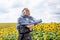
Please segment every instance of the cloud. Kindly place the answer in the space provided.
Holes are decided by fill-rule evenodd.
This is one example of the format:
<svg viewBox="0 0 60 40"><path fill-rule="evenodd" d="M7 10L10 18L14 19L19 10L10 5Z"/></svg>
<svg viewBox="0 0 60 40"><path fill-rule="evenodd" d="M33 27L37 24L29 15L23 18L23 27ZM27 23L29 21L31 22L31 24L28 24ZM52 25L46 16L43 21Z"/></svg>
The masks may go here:
<svg viewBox="0 0 60 40"><path fill-rule="evenodd" d="M57 17L58 15L60 15L60 0L46 0L41 2L41 3L39 3L38 5L34 6L35 9L34 9L34 12L36 15L38 17L39 16L39 18L42 18L43 19L43 22L50 22L51 21L53 22L55 21L55 22L60 22L60 21L58 21L60 17ZM40 15L40 16L39 15ZM55 15L56 15L56 16ZM54 16L55 16L55 17ZM58 20L57 20L58 19Z"/></svg>
<svg viewBox="0 0 60 40"><path fill-rule="evenodd" d="M3 7L0 7L0 14L3 13L8 13L8 9Z"/></svg>
<svg viewBox="0 0 60 40"><path fill-rule="evenodd" d="M21 15L21 10L26 7L30 9L31 15L32 16L36 18L37 19L42 19L44 23L45 22L50 22L50 21L54 22L52 21L59 22L60 22L59 20L60 16L59 17L60 13L60 0L1 0L3 1L0 0L0 16L1 14L0 19L1 19L0 22L17 22L17 18Z"/></svg>
<svg viewBox="0 0 60 40"><path fill-rule="evenodd" d="M9 12L8 8L9 10L14 2L14 0L0 0L0 14L4 13L8 13Z"/></svg>

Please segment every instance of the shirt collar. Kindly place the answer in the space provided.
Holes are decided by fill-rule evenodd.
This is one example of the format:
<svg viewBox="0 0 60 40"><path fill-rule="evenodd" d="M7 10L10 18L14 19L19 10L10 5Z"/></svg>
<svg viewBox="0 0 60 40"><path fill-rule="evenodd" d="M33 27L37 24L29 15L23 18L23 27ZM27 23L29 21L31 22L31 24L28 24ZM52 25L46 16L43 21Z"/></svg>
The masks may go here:
<svg viewBox="0 0 60 40"><path fill-rule="evenodd" d="M22 14L21 16L24 17L29 17L31 15L27 15L23 13Z"/></svg>

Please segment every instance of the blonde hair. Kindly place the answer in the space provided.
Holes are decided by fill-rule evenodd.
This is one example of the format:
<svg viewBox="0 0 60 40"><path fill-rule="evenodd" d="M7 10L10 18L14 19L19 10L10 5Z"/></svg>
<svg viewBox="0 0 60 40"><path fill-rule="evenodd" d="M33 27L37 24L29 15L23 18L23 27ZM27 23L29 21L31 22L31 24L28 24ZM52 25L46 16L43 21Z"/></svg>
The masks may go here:
<svg viewBox="0 0 60 40"><path fill-rule="evenodd" d="M25 14L29 14L30 16L30 12L28 8L25 8L21 11L24 12L24 10L27 12L29 12Z"/></svg>

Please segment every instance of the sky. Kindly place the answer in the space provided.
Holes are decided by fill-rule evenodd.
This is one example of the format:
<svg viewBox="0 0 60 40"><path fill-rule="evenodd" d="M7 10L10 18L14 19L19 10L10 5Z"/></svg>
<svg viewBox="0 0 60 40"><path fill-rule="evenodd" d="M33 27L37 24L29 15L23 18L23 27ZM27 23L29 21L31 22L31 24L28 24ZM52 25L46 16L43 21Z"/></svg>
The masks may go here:
<svg viewBox="0 0 60 40"><path fill-rule="evenodd" d="M31 16L32 16L37 19L37 20L42 19L43 22L60 22L60 0L0 0L0 23L11 22L17 22L17 21L20 16L22 12L21 12L23 8L28 8L30 10Z"/></svg>

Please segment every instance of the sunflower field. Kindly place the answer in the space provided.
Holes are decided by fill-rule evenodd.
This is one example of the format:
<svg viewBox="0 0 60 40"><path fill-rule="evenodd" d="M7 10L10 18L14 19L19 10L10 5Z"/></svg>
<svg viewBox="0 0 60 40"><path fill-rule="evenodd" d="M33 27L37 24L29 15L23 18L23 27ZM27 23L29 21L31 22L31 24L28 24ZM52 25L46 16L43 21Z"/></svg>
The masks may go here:
<svg viewBox="0 0 60 40"><path fill-rule="evenodd" d="M32 27L33 28L31 33L30 33L32 37L33 40L60 40L60 23L51 22L49 23L40 23ZM0 40L17 40L18 38L18 32L16 28L16 23L0 23Z"/></svg>

